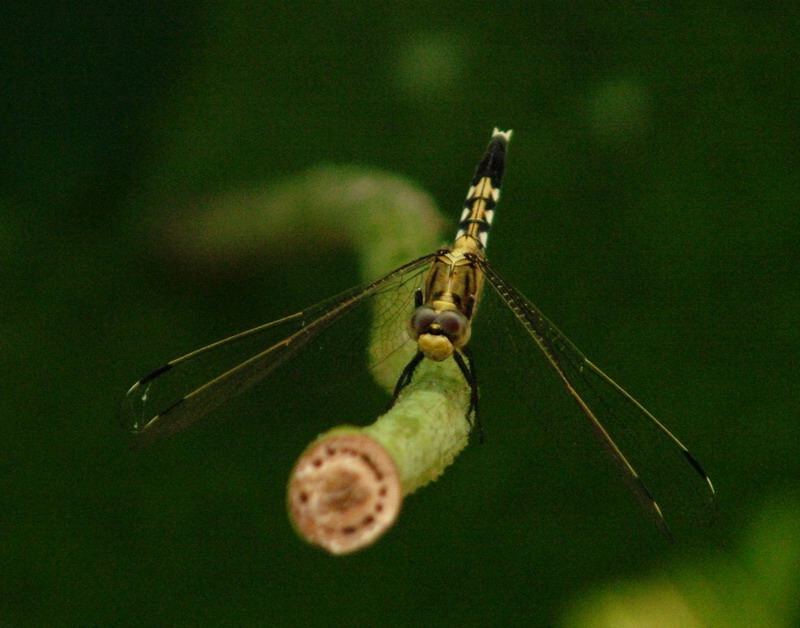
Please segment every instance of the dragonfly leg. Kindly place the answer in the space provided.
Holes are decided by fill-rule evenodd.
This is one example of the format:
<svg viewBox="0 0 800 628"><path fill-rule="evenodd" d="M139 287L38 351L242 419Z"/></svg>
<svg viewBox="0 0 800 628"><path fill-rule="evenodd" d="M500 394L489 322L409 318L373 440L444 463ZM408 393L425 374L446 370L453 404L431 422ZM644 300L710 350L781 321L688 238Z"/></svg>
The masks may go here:
<svg viewBox="0 0 800 628"><path fill-rule="evenodd" d="M470 388L470 401L466 419L470 426L470 431L477 432L478 439L481 444L484 442L484 433L478 410L479 400L479 392L474 363L470 354L462 348L460 351L456 351L453 356L466 381Z"/></svg>
<svg viewBox="0 0 800 628"><path fill-rule="evenodd" d="M470 388L470 399L466 417L471 433L476 432L480 443L484 443L484 433L478 412L479 398L477 379L475 372L474 363L469 353L462 349L453 353L454 359ZM418 366L426 356L419 350L404 368L396 384L389 407L393 406L403 389L410 384Z"/></svg>
<svg viewBox="0 0 800 628"><path fill-rule="evenodd" d="M414 373L421 362L424 358L423 352L418 350L415 355L404 368L396 384L390 404L390 408L393 406L402 390L411 383Z"/></svg>

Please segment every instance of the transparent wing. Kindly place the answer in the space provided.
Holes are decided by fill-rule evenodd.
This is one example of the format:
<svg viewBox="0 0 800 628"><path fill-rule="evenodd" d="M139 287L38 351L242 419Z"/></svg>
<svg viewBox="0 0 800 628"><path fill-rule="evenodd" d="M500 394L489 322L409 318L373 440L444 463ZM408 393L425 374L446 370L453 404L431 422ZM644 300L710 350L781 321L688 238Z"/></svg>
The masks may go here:
<svg viewBox="0 0 800 628"><path fill-rule="evenodd" d="M485 260L479 259L478 263L488 281L544 355L587 419L592 430L621 471L636 496L664 534L672 540L672 532L666 520L680 517L697 517L706 520L715 513L716 506L715 491L709 478L698 461L679 439L626 391L592 362L574 345L523 295L500 276Z"/></svg>
<svg viewBox="0 0 800 628"><path fill-rule="evenodd" d="M161 437L180 432L234 396L250 388L270 374L343 316L371 297L384 296L375 300L378 321L395 321L404 311L402 307L413 295L395 295L398 290L413 290L410 282L421 274L433 257L433 253L407 263L368 285L355 288L305 310L221 340L168 362L134 383L127 393L123 404L121 422L139 436L133 446L140 448ZM405 340L398 331L379 339L382 345L379 350L373 349L370 359L373 363L390 357L394 349ZM378 324L373 329L389 326ZM406 326L393 324L403 330Z"/></svg>

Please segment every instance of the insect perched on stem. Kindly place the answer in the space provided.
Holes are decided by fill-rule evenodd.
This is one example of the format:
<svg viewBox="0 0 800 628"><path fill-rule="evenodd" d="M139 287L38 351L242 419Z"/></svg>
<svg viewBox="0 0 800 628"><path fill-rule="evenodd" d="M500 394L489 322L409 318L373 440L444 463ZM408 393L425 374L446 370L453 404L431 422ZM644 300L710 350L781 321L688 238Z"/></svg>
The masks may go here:
<svg viewBox="0 0 800 628"><path fill-rule="evenodd" d="M443 361L453 359L471 392L464 419L481 436L477 374L468 346L472 333L472 324L485 283L518 323L519 343L528 342L530 359L545 360L588 421L588 425L625 476L631 488L665 535L672 537L661 504L662 494L654 494L649 487L656 474L652 469L670 459L666 467L694 478L688 488L697 502L715 508L715 492L708 475L682 442L626 391L577 349L530 301L497 273L484 255L504 172L506 151L511 133L495 129L470 185L453 246L437 250L409 262L365 286L357 287L318 305L217 342L166 363L133 384L127 394L126 420L143 445L156 438L179 432L236 395L265 378L350 311L374 298L412 289L414 309L408 312L408 339L417 345L398 377L394 390L395 400L412 381L423 360ZM180 376L190 365L205 362L234 344L252 347L250 357L224 367L207 381L190 383ZM657 443L663 453L655 465L647 456L630 455L617 443L629 433Z"/></svg>

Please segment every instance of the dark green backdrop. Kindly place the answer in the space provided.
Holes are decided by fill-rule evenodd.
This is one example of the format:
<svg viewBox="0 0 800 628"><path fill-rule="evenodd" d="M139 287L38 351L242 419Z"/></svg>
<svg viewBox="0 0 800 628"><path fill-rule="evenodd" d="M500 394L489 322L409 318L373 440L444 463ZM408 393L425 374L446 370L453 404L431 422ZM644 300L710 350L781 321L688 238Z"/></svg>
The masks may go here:
<svg viewBox="0 0 800 628"><path fill-rule="evenodd" d="M0 623L10 625L528 625L601 625L606 615L627 605L681 626L682 595L708 625L789 625L797 615L800 430L797 419L798 83L798 20L793 8L750 9L746 3L686 11L619 2L594 11L562 3L243 3L146 5L85 2L72 6L37 3L3 11L0 44L0 289L1 301ZM454 222L474 164L494 125L516 130L490 254L497 266L599 363L605 366L691 444L718 486L721 514L716 526L672 547L659 537L605 466L587 467L571 451L549 448L533 415L503 413L503 382L489 382L488 444L469 448L440 481L409 498L397 526L374 547L351 557L333 558L297 540L284 515L284 483L295 457L316 433L342 420L364 420L361 396L339 392L340 418L287 410L309 381L284 378L263 395L238 401L222 417L140 454L128 451L129 436L117 428L115 411L129 383L159 362L229 333L279 316L361 281L353 255L326 254L197 267L177 256L162 228L167 217L212 194L275 182L322 162L379 167L405 176L430 192ZM565 398L563 421L581 420Z"/></svg>

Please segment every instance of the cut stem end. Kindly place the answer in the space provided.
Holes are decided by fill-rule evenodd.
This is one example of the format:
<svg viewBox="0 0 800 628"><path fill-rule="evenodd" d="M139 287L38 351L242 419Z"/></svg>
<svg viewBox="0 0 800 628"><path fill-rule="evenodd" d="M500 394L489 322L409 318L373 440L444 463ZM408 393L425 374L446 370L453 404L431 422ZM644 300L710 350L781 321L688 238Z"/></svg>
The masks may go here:
<svg viewBox="0 0 800 628"><path fill-rule="evenodd" d="M377 441L361 431L343 429L323 435L301 455L291 474L288 491L289 512L296 530L308 541L336 555L352 552L369 545L392 526L398 515L402 502L402 489L399 474L391 457Z"/></svg>

